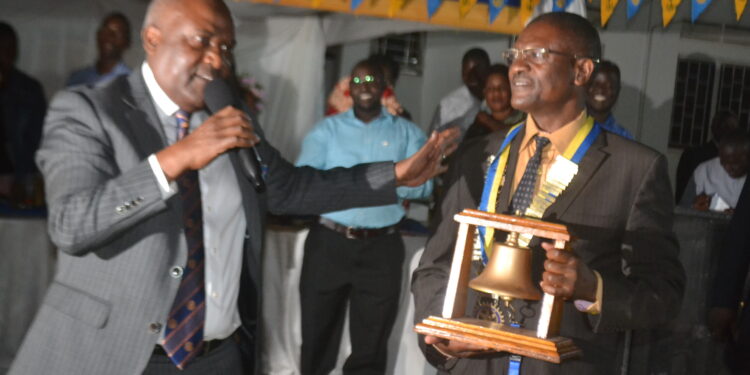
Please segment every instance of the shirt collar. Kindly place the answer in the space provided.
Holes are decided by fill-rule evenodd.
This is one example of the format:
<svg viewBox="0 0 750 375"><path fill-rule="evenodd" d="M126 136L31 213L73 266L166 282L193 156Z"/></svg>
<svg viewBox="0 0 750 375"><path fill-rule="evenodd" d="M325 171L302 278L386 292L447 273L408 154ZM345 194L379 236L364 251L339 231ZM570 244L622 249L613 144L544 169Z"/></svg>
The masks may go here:
<svg viewBox="0 0 750 375"><path fill-rule="evenodd" d="M151 69L146 61L144 61L141 68L145 83L150 94L157 108L166 116L172 116L179 110L179 106L171 100L158 84Z"/></svg>
<svg viewBox="0 0 750 375"><path fill-rule="evenodd" d="M391 115L384 106L381 109L381 111L380 115L368 123L365 123L360 120L355 116L353 107L352 109L351 107L346 113L345 111L344 115L349 118L360 122L361 123L366 125L369 124L386 119L391 119L391 120L396 117L392 115Z"/></svg>
<svg viewBox="0 0 750 375"><path fill-rule="evenodd" d="M577 116L577 118L551 133L546 132L539 129L531 115L527 115L525 134L521 145L522 149L527 148L536 134L540 135L548 138L559 154L563 154L581 127L585 124L587 117L587 113L585 109Z"/></svg>

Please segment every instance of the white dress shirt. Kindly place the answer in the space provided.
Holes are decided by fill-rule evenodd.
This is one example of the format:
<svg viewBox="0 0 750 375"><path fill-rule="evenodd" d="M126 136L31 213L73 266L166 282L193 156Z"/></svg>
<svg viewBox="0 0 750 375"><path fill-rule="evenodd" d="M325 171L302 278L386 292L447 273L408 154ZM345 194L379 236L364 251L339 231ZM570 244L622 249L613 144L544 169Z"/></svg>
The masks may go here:
<svg viewBox="0 0 750 375"><path fill-rule="evenodd" d="M204 329L204 340L223 339L232 334L241 324L237 303L243 254L242 254L246 221L236 174L227 154L222 154L199 171L204 231L205 267L206 319ZM169 145L177 141L177 128L175 114L179 108L158 85L148 64L144 62L141 68L147 88L155 105ZM169 198L177 192L176 182L168 183L155 155L151 154L148 159L165 199ZM209 117L205 110L190 115L190 131L194 130Z"/></svg>

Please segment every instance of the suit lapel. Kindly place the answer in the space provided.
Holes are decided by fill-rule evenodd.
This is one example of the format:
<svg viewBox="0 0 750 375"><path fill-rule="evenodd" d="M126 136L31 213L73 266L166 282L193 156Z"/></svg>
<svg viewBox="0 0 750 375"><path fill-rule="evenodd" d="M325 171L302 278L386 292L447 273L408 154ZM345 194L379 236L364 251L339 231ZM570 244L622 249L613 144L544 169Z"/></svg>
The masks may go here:
<svg viewBox="0 0 750 375"><path fill-rule="evenodd" d="M132 95L123 95L122 100L126 107L124 114L130 131L142 159L166 147L166 137L160 120L150 96L148 92L141 72L138 70L129 76L127 82L131 89L123 91L128 92Z"/></svg>
<svg viewBox="0 0 750 375"><path fill-rule="evenodd" d="M602 131L586 153L579 164L579 168L578 172L566 189L550 207L545 212L542 218L553 216L558 218L562 216L570 206L578 197L595 174L599 171L602 164L608 155L605 149L607 145L605 131Z"/></svg>
<svg viewBox="0 0 750 375"><path fill-rule="evenodd" d="M509 206L511 197L510 192L512 188L512 182L514 178L517 163L521 144L525 135L525 125L524 128L520 131L518 133L512 141L509 147L510 148L506 170L506 174L504 178L503 185L499 193L496 206L496 213L507 213ZM503 171L497 171L497 173L503 173Z"/></svg>

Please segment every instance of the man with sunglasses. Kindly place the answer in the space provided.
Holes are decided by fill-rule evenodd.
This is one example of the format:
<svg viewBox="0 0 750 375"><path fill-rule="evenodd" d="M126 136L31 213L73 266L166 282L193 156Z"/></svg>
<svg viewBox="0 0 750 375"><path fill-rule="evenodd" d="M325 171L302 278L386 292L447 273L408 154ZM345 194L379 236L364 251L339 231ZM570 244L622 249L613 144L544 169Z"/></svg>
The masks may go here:
<svg viewBox="0 0 750 375"><path fill-rule="evenodd" d="M344 374L385 374L387 342L397 314L405 249L397 226L405 214L402 204L389 204L375 207L355 208L323 214L318 224L312 227L306 241L300 284L302 328L301 374L327 374L335 367L347 306L349 306L349 322L352 352L343 367ZM367 162L400 160L415 153L427 141L424 133L412 122L390 113L383 106L380 99L386 84L381 66L372 60L363 60L355 65L351 73L350 86L353 108L343 113L325 118L305 138L297 164L322 169L351 166ZM428 197L432 190L432 183L428 182L420 186L397 188L398 199L418 199Z"/></svg>
<svg viewBox="0 0 750 375"><path fill-rule="evenodd" d="M532 237L529 243L532 253L532 280L543 292L565 299L559 335L572 339L582 351L582 357L555 364L431 336L420 336L419 340L426 357L442 373L465 374L616 374L632 363L645 365L648 358L628 358L626 331L633 330L633 342L644 342L649 329L662 325L678 313L685 283L684 271L678 259L678 245L672 232L672 201L665 157L647 147L600 129L586 111L586 87L601 52L598 33L586 19L570 13L549 13L532 20L504 56L509 62L513 107L528 114L525 123L513 129L504 137L493 133L469 146L454 163L446 176L450 181L435 231L413 276L412 288L415 302L415 322L441 314L457 229L452 215L468 208L521 215L566 225L573 238L570 251L554 250L551 244ZM541 301L514 300L510 309L485 301L488 297L471 292L466 315L492 316L495 312L526 328L536 328L540 313ZM498 156L490 166L487 181L480 166L488 154ZM479 243L491 245L492 238L480 238ZM494 237L495 241L504 241L504 233Z"/></svg>

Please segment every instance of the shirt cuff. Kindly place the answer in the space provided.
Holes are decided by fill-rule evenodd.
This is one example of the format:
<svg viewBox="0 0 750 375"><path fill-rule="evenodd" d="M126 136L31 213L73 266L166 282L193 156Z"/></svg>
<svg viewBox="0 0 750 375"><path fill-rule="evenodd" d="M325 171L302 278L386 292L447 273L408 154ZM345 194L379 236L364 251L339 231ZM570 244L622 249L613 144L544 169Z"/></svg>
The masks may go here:
<svg viewBox="0 0 750 375"><path fill-rule="evenodd" d="M596 275L597 281L596 299L594 302L583 300L575 300L574 303L575 307L580 311L593 315L598 315L601 311L602 306L603 290L603 280L599 272L594 270L594 274Z"/></svg>
<svg viewBox="0 0 750 375"><path fill-rule="evenodd" d="M444 356L446 360L455 359L456 357L445 352L439 348L438 347L437 345L432 345L432 346L440 355Z"/></svg>
<svg viewBox="0 0 750 375"><path fill-rule="evenodd" d="M155 154L151 154L147 159L156 179L161 191L163 200L164 199L168 198L176 193L177 187L175 182L170 183L167 179L161 167Z"/></svg>

